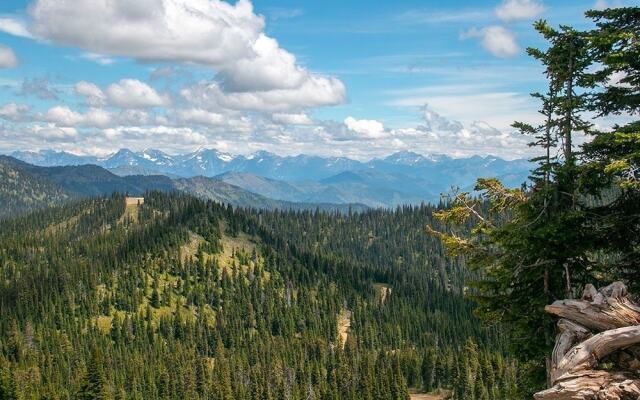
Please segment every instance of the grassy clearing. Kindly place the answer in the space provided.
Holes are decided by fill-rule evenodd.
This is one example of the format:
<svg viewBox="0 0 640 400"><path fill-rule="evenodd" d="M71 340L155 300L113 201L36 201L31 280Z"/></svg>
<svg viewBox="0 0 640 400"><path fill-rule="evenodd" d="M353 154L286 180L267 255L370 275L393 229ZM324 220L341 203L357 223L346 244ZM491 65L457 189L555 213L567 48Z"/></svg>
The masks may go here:
<svg viewBox="0 0 640 400"><path fill-rule="evenodd" d="M189 241L185 244L180 247L180 256L182 263L186 262L190 258L196 256L199 246L205 241L201 236L196 234L192 232L189 232Z"/></svg>
<svg viewBox="0 0 640 400"><path fill-rule="evenodd" d="M250 255L256 248L256 244L255 239L244 233L240 233L237 237L231 237L224 235L222 239L223 250L219 257L220 266L228 265L226 266L231 266L234 252L243 251Z"/></svg>
<svg viewBox="0 0 640 400"><path fill-rule="evenodd" d="M119 221L119 224L122 224L129 220L132 223L138 223L139 219L139 206L144 203L144 197L125 197L125 210L122 216Z"/></svg>
<svg viewBox="0 0 640 400"><path fill-rule="evenodd" d="M194 306L186 305L186 298L175 291L181 282L181 277L165 272L157 275L158 292L161 297L169 299L167 303L157 308L151 307L150 302L154 278L150 272L147 277L148 285L141 303L136 311L127 313L113 309L105 315L100 315L94 318L94 321L101 331L108 333L112 326L115 315L123 320L126 314L135 314L146 316L147 311L150 310L153 323L158 324L161 318L179 312L183 320L193 320L198 317L199 310ZM255 261L251 258L252 253L257 250L257 239L241 232L236 238L224 234L221 240L222 250L219 254L204 253L205 259L217 258L220 268L237 269L240 274L245 273L252 268L262 264L262 260L259 256ZM188 241L179 248L180 260L185 263L190 257L196 257L201 246L206 241L203 237L190 231ZM137 223L139 206L143 201L138 202L138 198L126 198L125 212L118 223ZM206 304L201 310L208 322L213 328L215 321L216 311ZM98 289L98 296L102 297L108 294L103 284ZM348 313L346 324L346 333L350 325L350 311ZM265 270L264 277L268 280L269 274ZM225 227L222 223L221 230L225 233Z"/></svg>

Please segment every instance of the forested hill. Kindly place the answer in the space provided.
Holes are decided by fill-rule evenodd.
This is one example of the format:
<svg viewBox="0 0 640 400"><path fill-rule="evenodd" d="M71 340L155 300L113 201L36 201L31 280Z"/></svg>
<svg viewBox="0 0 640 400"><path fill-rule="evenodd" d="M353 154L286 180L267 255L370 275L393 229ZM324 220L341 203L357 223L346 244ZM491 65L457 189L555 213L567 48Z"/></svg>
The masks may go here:
<svg viewBox="0 0 640 400"><path fill-rule="evenodd" d="M141 175L119 176L99 166L93 165L83 165L48 167L32 165L11 157L0 155L0 218L16 215L23 212L53 205L59 205L68 200L96 196L108 196L115 192L139 196L149 189L168 192L179 191L192 194L201 198L213 200L241 207L251 207L261 209L291 209L296 210L307 209L340 210L346 212L350 210L363 210L368 208L362 204L302 203L271 199L219 180L203 177L196 177L185 179L174 179L161 175Z"/></svg>
<svg viewBox="0 0 640 400"><path fill-rule="evenodd" d="M0 217L16 214L39 208L60 204L66 201L73 199L73 194L69 192L49 181L29 174L22 169L18 164L23 164L15 159L16 163L11 162L12 159L0 156Z"/></svg>
<svg viewBox="0 0 640 400"><path fill-rule="evenodd" d="M472 313L472 305L462 298L464 266L445 259L438 241L423 234L423 226L431 222L431 208L425 206L349 214L314 212L275 212L239 210L176 193L147 192L144 203L126 205L122 196L84 200L61 207L46 209L0 224L0 398L264 399L408 399L408 390L428 391L439 388L451 390L456 399L518 399L518 366L502 352L502 342L496 334L481 328Z"/></svg>

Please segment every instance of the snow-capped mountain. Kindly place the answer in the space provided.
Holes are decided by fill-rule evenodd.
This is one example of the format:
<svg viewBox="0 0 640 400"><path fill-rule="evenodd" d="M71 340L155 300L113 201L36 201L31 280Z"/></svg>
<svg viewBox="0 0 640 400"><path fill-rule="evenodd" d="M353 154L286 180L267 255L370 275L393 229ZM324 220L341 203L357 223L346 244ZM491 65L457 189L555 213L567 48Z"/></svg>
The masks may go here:
<svg viewBox="0 0 640 400"><path fill-rule="evenodd" d="M14 152L12 156L29 163L44 166L95 164L108 169L118 175L165 175L173 178L212 177L264 196L286 201L328 202L335 203L359 202L375 207L438 200L440 193L448 191L452 186L468 189L472 187L478 177L498 177L509 186L517 186L526 181L531 165L527 160L506 160L490 156L478 156L456 159L443 155L423 155L408 151L400 152L365 162L339 157L325 157L305 155L280 156L263 150L247 156L230 154L213 149L202 148L190 153L171 155L151 148L136 152L124 148L106 158L98 158L48 150L36 152Z"/></svg>

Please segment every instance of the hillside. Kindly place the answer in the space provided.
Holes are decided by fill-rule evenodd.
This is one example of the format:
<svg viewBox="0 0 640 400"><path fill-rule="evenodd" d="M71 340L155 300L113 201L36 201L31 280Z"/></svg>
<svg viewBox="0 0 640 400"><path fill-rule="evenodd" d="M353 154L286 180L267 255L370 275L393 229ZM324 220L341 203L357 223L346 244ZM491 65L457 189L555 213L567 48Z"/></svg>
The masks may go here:
<svg viewBox="0 0 640 400"><path fill-rule="evenodd" d="M200 177L175 179L160 175L141 175L119 176L101 167L94 165L83 165L59 167L41 167L29 164L10 157L0 156L0 165L4 165L7 179L0 181L0 191L6 199L7 206L3 215L10 215L49 205L59 204L71 198L108 196L115 192L135 196L139 196L150 190L157 190L166 192L183 191L208 200L212 200L240 207L301 210L308 209L336 210L341 212L360 211L368 208L361 204L343 204L324 202L294 202L271 199L216 179Z"/></svg>
<svg viewBox="0 0 640 400"><path fill-rule="evenodd" d="M273 198L257 194L250 190L255 188L250 183L256 183L257 179L253 179L248 182L244 181L246 185L240 186L227 183L226 179L199 177L185 179L178 179L174 180L174 185L176 189L207 200L211 200L236 206L241 207L273 210L277 209L286 210L312 210L317 209L330 211L331 210L343 212L354 211L362 211L369 208L363 204L357 203L302 202L298 202L279 200L277 196Z"/></svg>
<svg viewBox="0 0 640 400"><path fill-rule="evenodd" d="M384 180L386 174L366 170L354 172L345 172L318 182L310 181L285 182L258 176L253 174L236 172L229 172L213 178L267 197L284 201L304 203L323 203L340 204L361 203L371 208L390 207L403 204L419 204L426 201L437 202L439 196L430 194L423 195L410 193L416 193L415 182L410 179L403 180L404 177L396 177L392 183L390 179ZM423 190L421 194L426 194Z"/></svg>
<svg viewBox="0 0 640 400"><path fill-rule="evenodd" d="M0 392L19 398L78 398L93 387L102 388L105 398L219 399L294 398L336 399L341 398L406 399L409 387L427 392L437 388L455 389L466 383L456 377L460 370L498 398L517 398L517 364L503 355L501 339L478 323L472 313L473 305L462 297L464 266L446 259L435 239L421 233L425 223L432 223L430 207L370 211L348 215L308 212L280 212L236 210L189 196L154 192L125 206L123 196L86 200L8 221L0 226L0 266L4 279L0 281Z"/></svg>
<svg viewBox="0 0 640 400"><path fill-rule="evenodd" d="M371 207L394 207L405 204L438 203L441 193L449 191L451 187L472 188L479 177L497 177L510 187L518 187L528 179L531 163L526 160L506 160L491 156L476 156L464 158L453 158L443 155L423 155L407 151L398 152L383 158L377 158L367 161L360 161L342 157L324 157L301 154L294 156L282 156L264 151L248 155L235 155L212 149L200 149L191 153L169 155L159 150L147 149L138 152L122 149L107 157L101 158L82 156L48 150L37 152L13 152L14 157L39 165L48 166L76 165L81 162L99 165L119 175L163 175L174 177L190 178L198 176L213 177L265 197L294 203L361 203Z"/></svg>
<svg viewBox="0 0 640 400"><path fill-rule="evenodd" d="M0 156L0 205L0 219L12 215L40 208L61 204L73 198L75 196L61 187L47 180L25 173L21 167L22 163L7 157Z"/></svg>

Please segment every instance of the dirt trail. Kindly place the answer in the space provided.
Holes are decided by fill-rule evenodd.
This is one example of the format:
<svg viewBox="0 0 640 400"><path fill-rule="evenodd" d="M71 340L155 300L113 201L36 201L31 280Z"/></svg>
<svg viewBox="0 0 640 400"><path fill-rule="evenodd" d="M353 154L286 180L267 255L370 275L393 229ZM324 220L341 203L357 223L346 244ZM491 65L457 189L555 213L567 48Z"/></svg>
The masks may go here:
<svg viewBox="0 0 640 400"><path fill-rule="evenodd" d="M342 348L344 349L348 336L349 331L351 324L351 319L352 311L345 309L343 309L338 316L337 325L338 323L338 332Z"/></svg>
<svg viewBox="0 0 640 400"><path fill-rule="evenodd" d="M411 390L414 393L410 393L410 400L442 400L451 398L451 394L449 391L440 389L436 391L429 393L420 393L415 389Z"/></svg>

